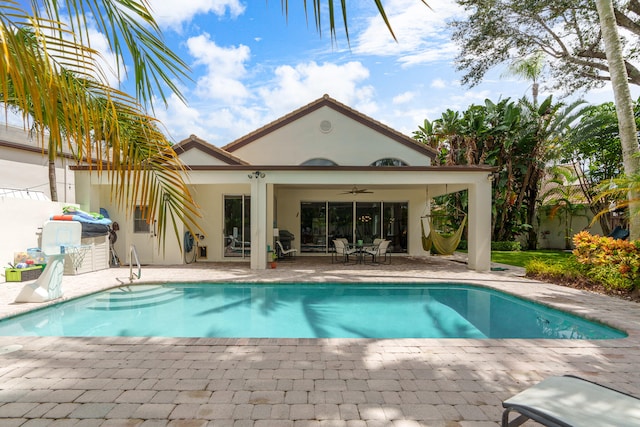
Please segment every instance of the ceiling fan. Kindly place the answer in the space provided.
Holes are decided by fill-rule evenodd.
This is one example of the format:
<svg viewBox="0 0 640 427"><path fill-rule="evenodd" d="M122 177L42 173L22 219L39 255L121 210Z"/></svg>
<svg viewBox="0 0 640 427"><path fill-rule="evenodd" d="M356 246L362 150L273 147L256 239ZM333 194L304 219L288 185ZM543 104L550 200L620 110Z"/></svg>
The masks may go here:
<svg viewBox="0 0 640 427"><path fill-rule="evenodd" d="M351 190L345 191L339 194L351 194L353 195L358 194L373 193L373 191L369 191L368 189L358 189L357 186L354 186Z"/></svg>

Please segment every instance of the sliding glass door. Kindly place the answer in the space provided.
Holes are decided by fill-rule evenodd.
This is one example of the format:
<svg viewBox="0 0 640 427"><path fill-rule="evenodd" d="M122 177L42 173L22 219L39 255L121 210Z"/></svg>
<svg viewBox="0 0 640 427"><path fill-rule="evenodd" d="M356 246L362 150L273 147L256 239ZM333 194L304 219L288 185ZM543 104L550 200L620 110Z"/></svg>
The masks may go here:
<svg viewBox="0 0 640 427"><path fill-rule="evenodd" d="M328 202L328 239L331 244L334 239L341 238L346 238L349 242L353 241L353 202ZM330 249L334 247L330 244Z"/></svg>
<svg viewBox="0 0 640 427"><path fill-rule="evenodd" d="M246 257L250 256L251 244L250 219L250 196L238 195L224 196L224 257Z"/></svg>
<svg viewBox="0 0 640 427"><path fill-rule="evenodd" d="M389 252L403 253L407 252L408 215L408 203L384 203L383 208L382 233L382 237L387 240L391 241L389 248Z"/></svg>
<svg viewBox="0 0 640 427"><path fill-rule="evenodd" d="M356 240L361 240L365 243L372 243L375 238L380 238L381 203L363 202L357 202L355 205L356 215L355 230Z"/></svg>
<svg viewBox="0 0 640 427"><path fill-rule="evenodd" d="M375 238L383 238L391 241L390 250L394 252L407 252L407 224L408 202L328 202L301 202L301 252L314 253L327 253L333 250L332 241L337 238L344 238L354 244L358 239L370 244Z"/></svg>
<svg viewBox="0 0 640 427"><path fill-rule="evenodd" d="M301 252L315 252L326 253L327 249L326 230L326 202L301 202Z"/></svg>

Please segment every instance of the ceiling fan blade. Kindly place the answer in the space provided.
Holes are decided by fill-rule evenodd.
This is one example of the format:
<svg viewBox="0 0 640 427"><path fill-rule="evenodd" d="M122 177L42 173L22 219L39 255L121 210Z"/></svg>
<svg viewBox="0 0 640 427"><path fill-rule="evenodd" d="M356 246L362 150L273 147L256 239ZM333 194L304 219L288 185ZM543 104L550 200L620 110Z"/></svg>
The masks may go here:
<svg viewBox="0 0 640 427"><path fill-rule="evenodd" d="M373 193L373 191L369 191L368 189L358 189L358 188L354 186L351 190L345 191L338 194L351 194L353 195L358 194Z"/></svg>

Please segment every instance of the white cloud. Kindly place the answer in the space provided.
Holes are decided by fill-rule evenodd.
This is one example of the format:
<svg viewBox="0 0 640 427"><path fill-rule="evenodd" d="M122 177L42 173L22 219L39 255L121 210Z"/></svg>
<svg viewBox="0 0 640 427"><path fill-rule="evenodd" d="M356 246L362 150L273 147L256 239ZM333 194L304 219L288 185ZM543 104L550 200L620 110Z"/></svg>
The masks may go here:
<svg viewBox="0 0 640 427"><path fill-rule="evenodd" d="M326 94L339 101L358 109L364 113L369 114L377 108L374 102L374 92L373 87L361 84L369 77L369 70L359 62L355 61L340 65L332 63L318 64L314 61L293 66L285 65L278 67L275 71L275 80L273 85L263 87L258 89L260 96L272 111L275 117L285 114L310 102Z"/></svg>
<svg viewBox="0 0 640 427"><path fill-rule="evenodd" d="M204 65L207 71L197 79L196 94L203 98L223 100L227 102L236 102L249 96L249 92L241 80L246 74L245 64L250 58L250 49L242 44L237 47L221 47L209 38L208 33L187 39L187 45L190 53L195 59L194 65Z"/></svg>
<svg viewBox="0 0 640 427"><path fill-rule="evenodd" d="M447 86L446 81L440 78L437 78L433 80L430 86L433 88L442 89L446 88Z"/></svg>
<svg viewBox="0 0 640 427"><path fill-rule="evenodd" d="M397 105L398 104L405 104L412 101L415 97L416 93L408 91L400 94L396 96L392 99L392 103Z"/></svg>
<svg viewBox="0 0 640 427"><path fill-rule="evenodd" d="M194 134L204 139L212 137L210 128L202 127L206 122L203 120L201 112L196 108L185 105L175 94L171 94L168 99L166 109L156 108L155 112L155 116L163 125L168 131L170 139L178 142L188 137L189 135Z"/></svg>
<svg viewBox="0 0 640 427"><path fill-rule="evenodd" d="M407 65L445 59L450 59L455 51L455 46L450 40L450 35L445 23L454 17L462 16L463 10L454 2L443 1L437 2L428 2L431 9L419 1L411 0L391 0L385 6L389 21L399 42L394 41L382 19L376 11L372 17L368 19L367 28L359 34L354 45L354 52L367 55L388 56L395 56L402 57L408 53L410 55L400 60Z"/></svg>
<svg viewBox="0 0 640 427"><path fill-rule="evenodd" d="M112 87L118 87L126 78L127 67L121 67L120 71L121 75L118 75L118 58L110 48L107 40L104 34L97 31L92 24L89 28L89 38L91 47L101 54L95 59L95 61L104 73L107 80L107 84Z"/></svg>
<svg viewBox="0 0 640 427"><path fill-rule="evenodd" d="M149 0L150 6L154 17L159 25L177 30L185 23L190 21L195 15L212 13L220 17L224 16L228 12L231 17L234 18L242 14L246 7L238 0Z"/></svg>

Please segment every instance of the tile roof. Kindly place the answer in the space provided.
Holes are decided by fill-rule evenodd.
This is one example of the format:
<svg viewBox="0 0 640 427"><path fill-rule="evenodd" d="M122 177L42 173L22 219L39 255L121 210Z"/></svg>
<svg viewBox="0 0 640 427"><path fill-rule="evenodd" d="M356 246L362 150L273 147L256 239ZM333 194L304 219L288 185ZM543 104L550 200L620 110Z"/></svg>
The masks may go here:
<svg viewBox="0 0 640 427"><path fill-rule="evenodd" d="M249 165L249 163L239 158L224 150L219 148L192 134L184 140L173 146L174 151L179 155L187 151L195 148L200 150L215 158L216 158L230 165Z"/></svg>

